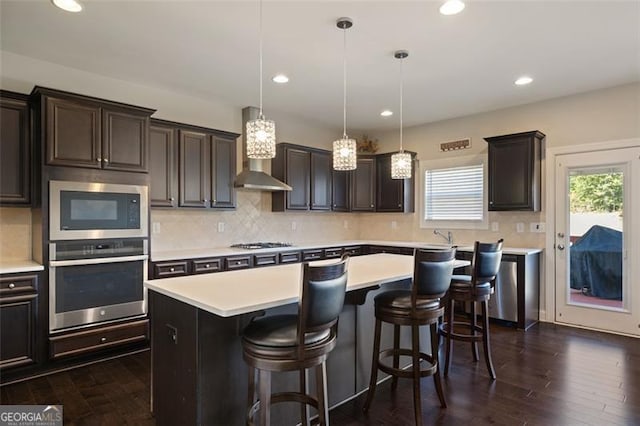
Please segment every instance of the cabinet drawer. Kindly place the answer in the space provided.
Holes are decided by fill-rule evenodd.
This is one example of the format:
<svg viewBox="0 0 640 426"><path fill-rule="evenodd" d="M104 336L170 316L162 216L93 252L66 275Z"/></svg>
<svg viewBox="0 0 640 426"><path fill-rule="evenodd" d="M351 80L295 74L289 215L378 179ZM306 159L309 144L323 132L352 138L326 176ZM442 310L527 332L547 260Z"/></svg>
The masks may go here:
<svg viewBox="0 0 640 426"><path fill-rule="evenodd" d="M293 263L300 262L301 260L301 253L300 251L297 251L293 252L284 252L279 254L279 257L280 263Z"/></svg>
<svg viewBox="0 0 640 426"><path fill-rule="evenodd" d="M35 293L37 290L37 275L22 275L18 276L6 276L0 277L0 297L9 297L16 294L27 293Z"/></svg>
<svg viewBox="0 0 640 426"><path fill-rule="evenodd" d="M157 278L166 278L187 275L188 273L188 267L186 261L178 261L174 262L168 262L156 263L154 266L155 270L154 277Z"/></svg>
<svg viewBox="0 0 640 426"><path fill-rule="evenodd" d="M148 319L124 324L108 326L97 329L72 333L61 336L57 336L49 338L51 358L55 359L67 356L76 355L113 347L114 346L146 340L148 337Z"/></svg>
<svg viewBox="0 0 640 426"><path fill-rule="evenodd" d="M254 267L272 265L274 265L278 263L278 254L276 253L271 253L269 254L262 254L254 255L253 258L253 263Z"/></svg>
<svg viewBox="0 0 640 426"><path fill-rule="evenodd" d="M317 260L322 259L323 251L322 249L319 249L315 250L306 250L302 252L302 261Z"/></svg>
<svg viewBox="0 0 640 426"><path fill-rule="evenodd" d="M227 257L225 260L225 265L227 270L235 270L249 268L251 267L251 256L247 255L248 256L239 256Z"/></svg>
<svg viewBox="0 0 640 426"><path fill-rule="evenodd" d="M362 248L359 246L352 246L350 247L345 247L344 249L344 253L350 256L357 256L362 254Z"/></svg>
<svg viewBox="0 0 640 426"><path fill-rule="evenodd" d="M342 249L341 247L339 248L330 248L324 249L324 257L328 259L331 258L337 258L341 256L342 254Z"/></svg>
<svg viewBox="0 0 640 426"><path fill-rule="evenodd" d="M223 270L223 263L221 258L214 258L210 259L201 259L192 261L193 266L193 270L194 274L206 273L219 272Z"/></svg>

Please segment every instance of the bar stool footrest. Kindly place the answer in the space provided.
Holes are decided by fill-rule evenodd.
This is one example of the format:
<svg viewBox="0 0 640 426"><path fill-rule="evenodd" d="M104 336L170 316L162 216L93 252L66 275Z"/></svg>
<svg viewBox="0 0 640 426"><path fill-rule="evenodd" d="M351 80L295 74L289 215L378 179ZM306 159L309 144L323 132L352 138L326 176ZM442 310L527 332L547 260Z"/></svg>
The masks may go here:
<svg viewBox="0 0 640 426"><path fill-rule="evenodd" d="M482 334L477 335L465 334L457 332L451 332L451 339L456 340L468 342L482 342L483 338ZM447 329L447 323L445 322L439 325L439 331L442 336L446 337L450 334ZM461 321L454 321L453 325L456 326L456 325L470 329L471 325L470 323ZM479 325L474 326L474 330L480 333L484 333L484 328Z"/></svg>
<svg viewBox="0 0 640 426"><path fill-rule="evenodd" d="M409 349L405 349L401 348L396 350L392 348L380 351L378 361L378 368L385 373L402 378L413 378L413 373L412 369L403 370L405 369L392 367L382 362L380 359L394 356L396 353L400 356L407 356L412 357L412 351ZM428 362L430 366L424 369L420 369L420 377L426 377L435 374L437 367L437 363L434 363L433 357L422 352L419 353L420 360Z"/></svg>

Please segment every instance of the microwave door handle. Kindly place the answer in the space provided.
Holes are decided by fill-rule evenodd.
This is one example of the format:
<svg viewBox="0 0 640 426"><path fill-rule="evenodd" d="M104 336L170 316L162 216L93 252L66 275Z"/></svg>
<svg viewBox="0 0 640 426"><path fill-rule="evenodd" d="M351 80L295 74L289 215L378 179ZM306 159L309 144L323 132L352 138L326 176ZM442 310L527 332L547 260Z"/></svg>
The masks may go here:
<svg viewBox="0 0 640 426"><path fill-rule="evenodd" d="M134 261L147 260L149 255L137 255L135 256L109 257L105 258L92 258L88 259L66 260L53 261L53 260L49 262L51 267L76 266L81 265L100 264L113 263Z"/></svg>

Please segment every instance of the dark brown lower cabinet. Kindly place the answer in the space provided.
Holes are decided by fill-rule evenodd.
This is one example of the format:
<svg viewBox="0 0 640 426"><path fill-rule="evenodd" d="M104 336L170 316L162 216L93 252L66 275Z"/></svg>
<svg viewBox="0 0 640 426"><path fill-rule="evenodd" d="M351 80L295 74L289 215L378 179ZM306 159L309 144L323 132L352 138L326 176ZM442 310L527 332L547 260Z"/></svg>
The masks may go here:
<svg viewBox="0 0 640 426"><path fill-rule="evenodd" d="M80 355L132 343L141 342L148 339L148 319L140 320L118 324L114 324L68 333L58 336L50 337L49 341L50 353L51 358L55 359L68 356Z"/></svg>
<svg viewBox="0 0 640 426"><path fill-rule="evenodd" d="M9 275L0 277L0 370L5 371L11 368L36 364L37 358L36 335L37 337L38 278L37 274L20 274L16 275Z"/></svg>

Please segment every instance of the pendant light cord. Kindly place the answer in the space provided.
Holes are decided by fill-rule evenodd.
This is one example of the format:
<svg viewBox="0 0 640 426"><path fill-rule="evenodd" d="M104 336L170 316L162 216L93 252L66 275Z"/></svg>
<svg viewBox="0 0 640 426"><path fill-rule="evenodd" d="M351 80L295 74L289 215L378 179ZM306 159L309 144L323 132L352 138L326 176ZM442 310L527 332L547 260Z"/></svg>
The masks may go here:
<svg viewBox="0 0 640 426"><path fill-rule="evenodd" d="M347 94L347 55L346 51L347 47L346 42L346 26L343 29L343 139L347 139L346 128L346 116Z"/></svg>
<svg viewBox="0 0 640 426"><path fill-rule="evenodd" d="M400 119L400 152L403 152L403 66L404 58L401 58L400 63Z"/></svg>
<svg viewBox="0 0 640 426"><path fill-rule="evenodd" d="M259 75L259 105L260 107L259 118L264 119L263 112L263 24L262 0L260 0L259 3Z"/></svg>

